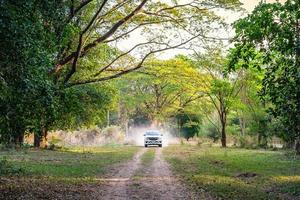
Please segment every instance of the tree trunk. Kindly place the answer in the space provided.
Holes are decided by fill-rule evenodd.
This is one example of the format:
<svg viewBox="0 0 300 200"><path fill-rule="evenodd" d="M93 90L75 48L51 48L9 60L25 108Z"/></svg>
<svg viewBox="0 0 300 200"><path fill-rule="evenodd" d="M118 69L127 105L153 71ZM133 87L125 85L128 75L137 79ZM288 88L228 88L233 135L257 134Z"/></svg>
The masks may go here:
<svg viewBox="0 0 300 200"><path fill-rule="evenodd" d="M17 132L17 134L13 136L12 141L13 145L17 148L20 148L22 145L23 144L24 132L21 128L17 128L15 131L16 134Z"/></svg>
<svg viewBox="0 0 300 200"><path fill-rule="evenodd" d="M48 144L47 139L48 130L47 127L43 127L41 128L42 138L41 137L42 141L40 141L40 146L43 148L47 148Z"/></svg>
<svg viewBox="0 0 300 200"><path fill-rule="evenodd" d="M221 135L221 139L222 147L226 147L227 146L226 141L226 122L221 122L222 126Z"/></svg>
<svg viewBox="0 0 300 200"><path fill-rule="evenodd" d="M23 143L23 139L25 130L21 127L23 126L18 126L17 122L16 124L12 125L13 126L12 131L12 133L10 139L9 138L8 143L9 147L11 145L15 147L15 148L19 148L21 147Z"/></svg>
<svg viewBox="0 0 300 200"><path fill-rule="evenodd" d="M34 147L39 148L40 146L41 137L39 133L34 133Z"/></svg>
<svg viewBox="0 0 300 200"><path fill-rule="evenodd" d="M227 118L227 114L223 105L222 103L221 106L221 113L220 117L221 125L221 142L223 148L224 146L224 149L227 145L226 136L226 132Z"/></svg>
<svg viewBox="0 0 300 200"><path fill-rule="evenodd" d="M260 133L258 133L258 145L260 145L262 140L262 137Z"/></svg>
<svg viewBox="0 0 300 200"><path fill-rule="evenodd" d="M246 129L245 119L241 117L240 116L239 120L241 132L241 136L244 136L245 134L245 127Z"/></svg>
<svg viewBox="0 0 300 200"><path fill-rule="evenodd" d="M23 144L24 140L24 133L23 133L19 135L18 139L17 143L18 141L18 145L20 148Z"/></svg>

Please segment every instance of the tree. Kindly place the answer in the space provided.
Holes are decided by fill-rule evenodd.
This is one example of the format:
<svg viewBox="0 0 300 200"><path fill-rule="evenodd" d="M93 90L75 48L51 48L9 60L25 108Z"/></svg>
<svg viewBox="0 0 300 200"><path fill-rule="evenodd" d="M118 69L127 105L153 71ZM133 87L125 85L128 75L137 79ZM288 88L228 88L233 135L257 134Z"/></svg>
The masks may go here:
<svg viewBox="0 0 300 200"><path fill-rule="evenodd" d="M64 90L64 92L61 96L60 102L59 119L54 120L52 128L61 128L74 130L80 127L90 127L96 125L101 125L106 118L107 111L112 107L115 102L116 95L113 95L116 91L114 87L108 84L100 86L101 85L84 85Z"/></svg>
<svg viewBox="0 0 300 200"><path fill-rule="evenodd" d="M0 65L1 93L0 111L1 109L0 120L1 124L0 133L1 142L9 143L22 144L24 134L28 129L35 130L39 129L45 115L49 118L53 118L55 111L54 107L55 103L54 93L55 87L51 79L49 78L48 73L52 65L51 60L56 49L56 42L50 38L54 36L47 25L49 23L57 23L62 15L63 9L60 4L53 4L52 0L46 3L42 3L31 1L4 1L0 3L1 11L0 33L3 37L0 43L1 46Z"/></svg>
<svg viewBox="0 0 300 200"><path fill-rule="evenodd" d="M2 89L0 106L1 110L1 139L9 143L22 143L22 139L25 132L31 131L35 132L37 147L40 135L46 135L47 129L52 126L59 117L63 96L67 91L69 87L104 81L115 78L141 68L148 58L156 53L186 45L198 37L206 38L210 28L207 24L212 21L219 23L219 17L213 12L213 8L221 7L226 9L235 7L239 5L237 0L225 1L213 1L209 3L199 0L184 4L155 2L149 0L135 1L112 1L75 0L39 2L33 0L16 2L8 0L0 3L1 9L0 33L5 37L1 42L2 51L1 55L0 88ZM147 41L135 45L128 50L119 50L115 45L135 31L143 31L148 33ZM177 38L175 43L169 38L163 36L157 37L160 32L154 35L153 27L160 27L170 32L171 38ZM126 66L121 66L120 61L135 51L141 56L131 57ZM194 32L188 31L184 35L177 34L179 30L194 30ZM91 89L86 86L80 89Z"/></svg>
<svg viewBox="0 0 300 200"><path fill-rule="evenodd" d="M199 0L192 1L184 4L179 4L175 2L166 3L147 0L137 1L117 1L109 2L105 0L97 2L90 0L84 1L74 1L68 2L69 8L65 10L70 12L57 28L58 35L62 36L71 29L72 33L69 38L64 38L64 43L57 55L57 59L52 71L57 80L68 87L77 85L104 81L115 78L141 68L146 60L153 54L174 48L180 47L199 37L204 39L207 37L206 33L210 33L210 27L206 24L213 21L217 24L220 19L213 10L216 8L231 9L240 5L239 1L235 0L227 1L214 1L210 2ZM115 57L109 60L104 64L101 63L96 71L88 78L74 81L72 78L77 72L85 58L89 54L96 48L105 44L112 46L115 42L119 42L123 39L128 37L135 31L141 31L147 40L137 44L125 51L119 51ZM132 59L125 65L120 66L118 61L122 60L126 56L133 52L140 53L141 59ZM167 31L172 38L160 34L163 31ZM179 30L185 31L185 34L178 34ZM116 68L121 69L111 71ZM153 31L157 28L158 32ZM183 38L181 41L177 38Z"/></svg>
<svg viewBox="0 0 300 200"><path fill-rule="evenodd" d="M197 71L197 70L188 59L182 56L177 56L176 58L163 61L154 59L145 63L145 68L125 77L121 81L122 98L127 105L127 109L132 110L132 114L136 113L139 115L143 115L147 116L148 120L157 125L169 118L175 117L177 113L182 112L196 101L203 97L203 92L207 89L200 83L207 77Z"/></svg>
<svg viewBox="0 0 300 200"><path fill-rule="evenodd" d="M178 114L177 113L176 117L179 123L180 131L181 135L188 141L188 140L196 135L198 135L200 123L201 123L200 117L194 114L190 114L182 112Z"/></svg>
<svg viewBox="0 0 300 200"><path fill-rule="evenodd" d="M209 89L208 92L205 93L212 105L216 109L220 124L220 128L216 125L215 125L221 134L221 139L222 147L226 147L227 144L226 139L226 127L228 123L227 119L229 113L232 108L233 104L237 102L237 95L239 94L241 86L239 83L240 74L239 73L231 75L226 74L224 70L226 65L225 64L226 60L219 49L211 49L205 54L195 54L196 60L196 65L203 71L207 73L210 77L205 83ZM213 120L209 120L209 121L213 123Z"/></svg>
<svg viewBox="0 0 300 200"><path fill-rule="evenodd" d="M272 121L272 117L266 112L266 109L271 106L269 103L263 102L259 95L259 91L262 87L262 81L264 74L264 70L259 70L256 68L250 67L247 69L243 69L243 74L241 77L240 85L241 83L241 89L238 97L240 98L241 102L241 107L238 107L238 112L237 114L239 118L239 122L241 129L245 129L241 133L242 136L246 135L246 134L258 137L258 146L263 147L267 147L267 143L269 138L274 135L270 130L270 126ZM247 127L249 131L246 131Z"/></svg>
<svg viewBox="0 0 300 200"><path fill-rule="evenodd" d="M48 1L44 3L32 1L5 1L0 4L2 11L1 16L0 31L4 38L0 41L2 49L1 54L0 84L1 89L0 112L0 141L7 144L13 144L22 145L24 134L29 133L34 133L34 146L39 147L41 138L46 138L48 129L56 128L60 129L67 128L72 128L93 123L99 123L99 109L104 109L114 96L108 93L109 89L98 89L105 87L95 86L80 87L76 89L66 89L55 83L49 73L54 64L53 57L57 54L57 50L62 44L56 32L62 20L66 17L65 12L66 6L64 2ZM112 52L113 49L101 47L107 52ZM93 107L94 112L90 114L85 113ZM76 123L72 122L75 117L77 119ZM66 33L64 37L68 37L71 35ZM89 74L86 70L85 75Z"/></svg>
<svg viewBox="0 0 300 200"><path fill-rule="evenodd" d="M290 144L296 141L296 149L300 153L300 116L299 112L300 106L300 79L299 75L300 55L300 45L299 33L300 23L299 4L294 1L288 0L284 4L276 3L269 4L263 3L256 7L254 11L245 18L237 21L234 25L236 32L236 39L235 47L231 51L230 59L231 61L229 65L231 70L235 70L241 67L247 68L251 66L264 69L265 73L261 94L266 102L271 102L273 106L269 108L270 113L282 123L285 128L283 139Z"/></svg>

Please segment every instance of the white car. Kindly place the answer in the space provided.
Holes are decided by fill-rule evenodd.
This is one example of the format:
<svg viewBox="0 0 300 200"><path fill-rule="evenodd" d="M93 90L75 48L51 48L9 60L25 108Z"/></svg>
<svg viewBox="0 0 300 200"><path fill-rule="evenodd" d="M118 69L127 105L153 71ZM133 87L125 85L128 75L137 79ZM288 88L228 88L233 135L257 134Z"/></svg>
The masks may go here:
<svg viewBox="0 0 300 200"><path fill-rule="evenodd" d="M152 131L146 131L144 135L144 146L147 147L149 146L147 145L159 145L157 146L162 147L162 140L163 136L159 131L155 130L150 130Z"/></svg>

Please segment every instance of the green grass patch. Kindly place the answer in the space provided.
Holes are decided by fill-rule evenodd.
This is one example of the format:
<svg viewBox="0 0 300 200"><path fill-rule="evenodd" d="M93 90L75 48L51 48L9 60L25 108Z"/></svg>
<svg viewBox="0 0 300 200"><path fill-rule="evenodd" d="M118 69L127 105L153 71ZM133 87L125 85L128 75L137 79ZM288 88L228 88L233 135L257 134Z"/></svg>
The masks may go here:
<svg viewBox="0 0 300 200"><path fill-rule="evenodd" d="M183 145L181 146L171 146L164 149L164 153L167 159L171 164L175 171L183 176L187 182L195 189L206 189L212 194L225 199L280 199L282 194L288 194L296 197L300 195L300 158L287 156L285 152L281 151L251 150L233 148L205 147Z"/></svg>
<svg viewBox="0 0 300 200"><path fill-rule="evenodd" d="M153 161L155 157L155 149L153 148L149 148L141 157L141 159L142 165L146 166L150 165Z"/></svg>
<svg viewBox="0 0 300 200"><path fill-rule="evenodd" d="M113 164L131 159L137 150L137 147L119 146L106 146L104 147L86 148L78 147L60 151L38 150L21 150L17 151L13 150L7 151L0 151L0 160L5 160L5 164L10 168L23 170L22 176L27 177L51 177L61 179L71 179L77 180L77 178L82 179L92 179L103 174L106 168ZM0 176L5 176L8 174L1 173Z"/></svg>

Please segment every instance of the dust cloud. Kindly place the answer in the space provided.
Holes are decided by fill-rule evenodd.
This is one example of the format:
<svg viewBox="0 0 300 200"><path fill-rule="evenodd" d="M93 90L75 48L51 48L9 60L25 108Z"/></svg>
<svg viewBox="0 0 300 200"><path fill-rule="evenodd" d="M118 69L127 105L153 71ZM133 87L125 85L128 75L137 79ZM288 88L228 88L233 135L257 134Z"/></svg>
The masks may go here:
<svg viewBox="0 0 300 200"><path fill-rule="evenodd" d="M48 134L47 146L51 145L71 147L72 146L80 146L93 147L113 144L128 145L144 146L144 132L151 130L156 130L163 134L162 139L162 146L168 146L169 144L173 144L178 143L178 139L172 136L167 128L158 128L154 126L134 126L130 127L126 134L119 126L112 126L101 129L97 127L93 129L83 129L75 131L53 131ZM30 135L25 138L25 142L29 144L33 144L33 135Z"/></svg>
<svg viewBox="0 0 300 200"><path fill-rule="evenodd" d="M52 144L60 146L82 146L93 147L106 145L111 144L124 144L125 140L125 133L117 126L110 126L103 129L101 129L97 127L93 129L90 129L67 132L69 131L57 131L49 133L48 138L48 145ZM33 142L33 138L32 137L32 141L31 144Z"/></svg>

